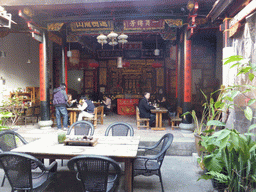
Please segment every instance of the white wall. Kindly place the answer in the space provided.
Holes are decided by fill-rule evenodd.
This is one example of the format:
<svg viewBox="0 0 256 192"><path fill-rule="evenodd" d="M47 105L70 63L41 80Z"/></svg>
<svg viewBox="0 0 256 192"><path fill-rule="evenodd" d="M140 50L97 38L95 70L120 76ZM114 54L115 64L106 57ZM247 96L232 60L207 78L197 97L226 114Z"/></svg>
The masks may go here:
<svg viewBox="0 0 256 192"><path fill-rule="evenodd" d="M9 94L10 91L15 90L19 87L24 89L29 86L34 87L39 87L39 42L38 42L31 38L31 34L25 33L10 33L5 37L0 39L0 51L6 51L6 57L4 58L0 57L0 77L4 78L6 83L5 87L7 90L5 94ZM30 64L27 63L28 59L32 60ZM29 42L30 44L30 56L29 53Z"/></svg>

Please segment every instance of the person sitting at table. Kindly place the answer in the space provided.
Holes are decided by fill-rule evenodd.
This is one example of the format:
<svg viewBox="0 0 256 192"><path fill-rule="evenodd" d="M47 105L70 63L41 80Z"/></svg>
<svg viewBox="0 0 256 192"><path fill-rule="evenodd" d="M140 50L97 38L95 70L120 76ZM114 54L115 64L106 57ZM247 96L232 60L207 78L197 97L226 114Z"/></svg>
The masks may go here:
<svg viewBox="0 0 256 192"><path fill-rule="evenodd" d="M165 96L162 96L162 97L159 103L159 106L167 109L168 111L168 113L164 113L163 115L163 119L166 119L164 120L168 119L169 113L170 112L172 112L172 108L168 101L167 100Z"/></svg>
<svg viewBox="0 0 256 192"><path fill-rule="evenodd" d="M151 106L148 101L150 97L150 93L149 92L145 92L144 95L144 97L140 100L139 104L138 108L139 106L140 116L142 118L147 118L151 119L149 121L150 127L153 127L155 123L156 115L151 113L151 109L155 109L155 107Z"/></svg>
<svg viewBox="0 0 256 192"><path fill-rule="evenodd" d="M105 95L103 98L105 99L102 101L104 106L104 112L108 113L109 111L110 113L111 105L111 100L109 96Z"/></svg>
<svg viewBox="0 0 256 192"><path fill-rule="evenodd" d="M90 100L85 96L81 96L79 103L77 106L81 111L78 116L78 121L80 121L84 118L82 117L93 117L94 115L93 116L95 106L94 105L91 100Z"/></svg>
<svg viewBox="0 0 256 192"><path fill-rule="evenodd" d="M76 107L75 103L78 101L76 99L72 100L72 96L69 92L69 94L67 94L68 99L67 102L67 107L69 108Z"/></svg>

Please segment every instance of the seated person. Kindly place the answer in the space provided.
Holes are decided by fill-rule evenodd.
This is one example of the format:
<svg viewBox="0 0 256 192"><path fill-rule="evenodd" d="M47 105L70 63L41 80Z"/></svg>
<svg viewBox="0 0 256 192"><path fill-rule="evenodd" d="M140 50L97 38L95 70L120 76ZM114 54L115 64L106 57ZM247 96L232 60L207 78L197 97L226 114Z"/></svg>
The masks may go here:
<svg viewBox="0 0 256 192"><path fill-rule="evenodd" d="M169 113L170 112L172 112L172 108L168 101L167 101L165 96L162 96L162 98L159 103L159 106L162 107L166 108L168 111L168 113L163 113L163 119L168 119Z"/></svg>
<svg viewBox="0 0 256 192"><path fill-rule="evenodd" d="M111 108L111 100L109 96L104 96L104 100L102 101L104 105L104 112L109 112Z"/></svg>
<svg viewBox="0 0 256 192"><path fill-rule="evenodd" d="M91 100L90 100L85 96L81 96L79 103L77 106L81 111L78 116L78 121L80 121L84 118L82 117L93 117L94 115L93 116L95 106L94 105Z"/></svg>
<svg viewBox="0 0 256 192"><path fill-rule="evenodd" d="M148 101L149 97L150 99L150 94L149 92L145 92L144 95L144 97L140 100L139 104L138 108L139 106L140 116L142 118L147 118L151 119L149 121L150 127L153 127L155 122L156 116L156 115L151 113L151 109L155 109L155 107L151 106Z"/></svg>
<svg viewBox="0 0 256 192"><path fill-rule="evenodd" d="M68 99L67 102L67 107L69 108L76 107L75 103L77 102L76 98L75 100L72 100L72 95L71 94L67 94Z"/></svg>

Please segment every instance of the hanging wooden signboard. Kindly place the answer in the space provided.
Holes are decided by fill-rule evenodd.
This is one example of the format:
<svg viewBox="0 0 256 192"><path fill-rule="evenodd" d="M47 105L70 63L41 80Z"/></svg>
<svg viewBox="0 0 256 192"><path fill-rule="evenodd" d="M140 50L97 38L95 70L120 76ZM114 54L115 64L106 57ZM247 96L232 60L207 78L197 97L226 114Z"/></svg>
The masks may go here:
<svg viewBox="0 0 256 192"><path fill-rule="evenodd" d="M149 30L164 29L165 23L165 21L163 20L125 20L123 21L124 29L125 30L131 30L140 31Z"/></svg>
<svg viewBox="0 0 256 192"><path fill-rule="evenodd" d="M114 26L113 21L82 21L78 22L73 22L70 24L71 30L72 32L83 31L102 31L100 30L109 31L107 30L111 31L114 30Z"/></svg>

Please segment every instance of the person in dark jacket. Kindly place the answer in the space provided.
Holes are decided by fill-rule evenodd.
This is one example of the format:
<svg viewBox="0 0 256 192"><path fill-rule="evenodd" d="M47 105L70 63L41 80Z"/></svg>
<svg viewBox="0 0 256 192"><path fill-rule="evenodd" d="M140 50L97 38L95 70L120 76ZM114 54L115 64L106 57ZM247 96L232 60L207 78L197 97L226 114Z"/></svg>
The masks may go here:
<svg viewBox="0 0 256 192"><path fill-rule="evenodd" d="M80 114L79 112L78 121L81 121L83 117L92 117L94 116L93 112L94 114L94 109L95 107L91 100L87 99L87 97L85 96L81 96L79 103L80 103L80 104L76 106L81 110Z"/></svg>
<svg viewBox="0 0 256 192"><path fill-rule="evenodd" d="M140 100L139 105L140 117L143 118L148 118L151 120L149 121L150 127L153 127L155 122L156 116L156 115L151 113L151 109L155 109L155 107L151 106L148 101L149 97L150 99L150 94L149 92L145 92L144 95L144 97Z"/></svg>
<svg viewBox="0 0 256 192"><path fill-rule="evenodd" d="M65 90L66 88L66 87L65 83L61 83L60 87L54 89L53 92L53 103L55 107L56 116L57 128L60 129L62 128L61 123L61 116L63 116L63 130L67 130L68 128L68 114L66 106L67 106L67 102L68 98Z"/></svg>

